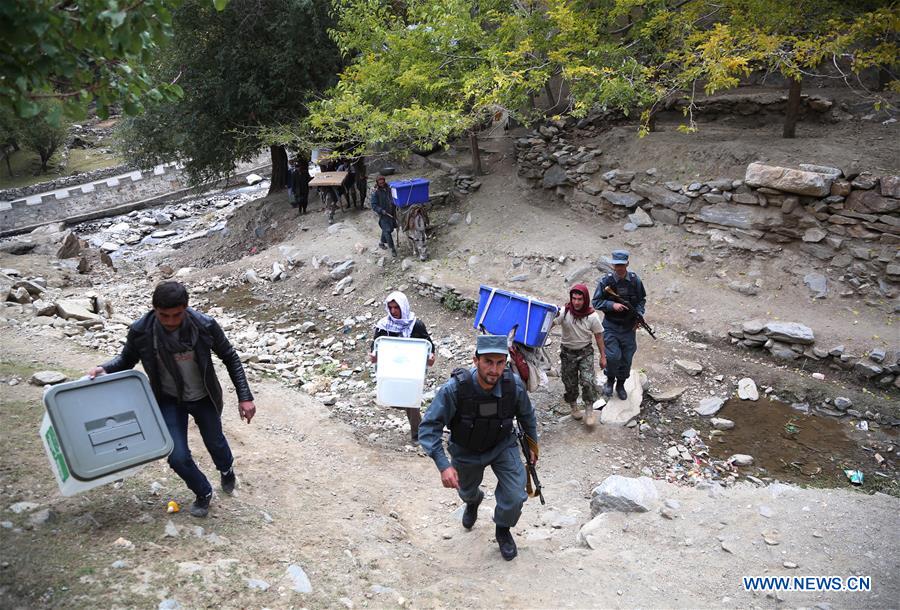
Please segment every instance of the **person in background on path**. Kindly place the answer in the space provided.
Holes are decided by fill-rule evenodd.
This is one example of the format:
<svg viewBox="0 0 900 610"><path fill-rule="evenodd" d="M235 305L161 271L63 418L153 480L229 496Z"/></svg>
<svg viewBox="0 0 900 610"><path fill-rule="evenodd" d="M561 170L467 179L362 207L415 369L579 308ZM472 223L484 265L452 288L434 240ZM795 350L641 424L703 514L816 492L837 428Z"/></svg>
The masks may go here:
<svg viewBox="0 0 900 610"><path fill-rule="evenodd" d="M603 392L606 397L612 396L614 383L617 397L624 400L628 397L624 385L630 375L633 357L637 349L636 334L638 313L643 316L645 312L646 294L643 284L637 274L627 270L629 262L629 253L624 250L614 250L611 261L613 271L600 280L594 293L592 303L595 308L604 312L603 326L607 360L606 381ZM629 304L627 306L610 299L606 291L608 287Z"/></svg>
<svg viewBox="0 0 900 610"><path fill-rule="evenodd" d="M123 350L117 357L87 372L90 378L133 368L139 361L143 366L175 446L168 458L169 465L197 496L189 511L195 517L207 517L213 490L208 480L192 458L187 436L188 416L193 417L205 446L221 476L221 489L231 495L236 485L232 452L222 430L223 391L214 370L211 354L215 353L225 365L237 393L239 416L249 424L256 412L254 401L239 357L214 319L188 307L188 292L181 283L166 280L157 285L152 296L152 310L131 324Z"/></svg>
<svg viewBox="0 0 900 610"><path fill-rule="evenodd" d="M310 176L308 170L308 164L302 159L298 157L293 160L289 171L288 178L289 199L292 206L298 207L300 214L307 214L309 187Z"/></svg>
<svg viewBox="0 0 900 610"><path fill-rule="evenodd" d="M384 176L379 175L376 179L376 186L372 193L370 201L371 208L378 214L378 220L381 231L381 235L379 246L384 249L390 248L393 256L397 257L397 251L393 240L392 233L397 227L397 209L392 196L391 191L387 184Z"/></svg>
<svg viewBox="0 0 900 610"><path fill-rule="evenodd" d="M353 187L357 190L359 204L359 208L363 209L365 202L367 190L367 170L364 157L360 156L352 164L352 168L354 179L354 183Z"/></svg>
<svg viewBox="0 0 900 610"><path fill-rule="evenodd" d="M387 315L378 322L375 327L374 337L370 352L370 361L376 364L375 341L381 336L411 338L427 340L431 346L431 351L427 363L430 368L435 362L435 348L432 340L423 321L417 318L410 308L408 300L404 293L396 291L389 294L384 303ZM419 428L421 420L421 412L419 407L405 409L410 426L411 440L417 443L419 436Z"/></svg>
<svg viewBox="0 0 900 610"><path fill-rule="evenodd" d="M596 341L600 356L600 367L605 369L607 364L603 335L603 327L599 315L590 304L590 296L587 286L583 284L576 284L569 291L570 300L553 321L554 326L560 325L562 331L560 356L561 360L561 375L565 390L564 399L570 408L571 416L577 420L582 419L582 414L576 405L580 389L584 408L584 422L589 427L595 424L593 405L596 399L595 375L592 340Z"/></svg>
<svg viewBox="0 0 900 610"><path fill-rule="evenodd" d="M502 557L508 561L517 555L516 543L510 531L517 523L526 498L526 474L513 424L514 417L529 438L537 440L535 413L522 381L507 365L508 353L507 336L478 335L472 369L456 369L449 381L440 388L428 409L420 426L420 444L438 467L443 487L457 489L459 496L466 504L461 524L468 530L474 526L484 494L479 488L486 467L490 466L497 479L494 516L496 538ZM450 430L449 451L452 459L447 458L443 445L443 431L446 426ZM530 461L535 464L537 456L532 452Z"/></svg>

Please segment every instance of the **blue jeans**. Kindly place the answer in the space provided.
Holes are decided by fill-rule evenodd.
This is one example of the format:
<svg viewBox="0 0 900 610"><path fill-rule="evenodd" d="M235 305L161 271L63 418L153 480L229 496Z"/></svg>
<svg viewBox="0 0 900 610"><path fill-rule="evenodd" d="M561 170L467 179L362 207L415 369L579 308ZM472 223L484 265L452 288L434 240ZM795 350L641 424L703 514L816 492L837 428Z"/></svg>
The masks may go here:
<svg viewBox="0 0 900 610"><path fill-rule="evenodd" d="M505 439L495 448L487 452L479 454L454 445L451 449L453 467L457 470L459 482L458 494L463 501L469 503L480 501L484 494L478 489L482 482L485 468L490 465L497 479L495 494L496 503L493 520L497 526L510 528L516 525L520 517L523 505L527 498L525 490L526 475L522 457L518 444Z"/></svg>
<svg viewBox="0 0 900 610"><path fill-rule="evenodd" d="M226 472L232 468L233 456L222 429L220 414L208 396L201 400L178 404L176 399L163 396L159 402L160 409L174 443L174 448L168 459L169 465L196 495L203 496L212 493L212 488L208 480L192 458L187 436L188 416L192 416L199 430L204 443L217 469L221 472Z"/></svg>
<svg viewBox="0 0 900 610"><path fill-rule="evenodd" d="M604 331L603 335L607 359L606 377L608 381L616 379L624 382L630 375L633 357L637 349L636 332L631 329L615 327L604 325Z"/></svg>
<svg viewBox="0 0 900 610"><path fill-rule="evenodd" d="M392 236L395 226L393 219L387 216L381 216L379 219L379 226L381 229L381 236L380 243L388 246L391 251L395 251L395 245Z"/></svg>

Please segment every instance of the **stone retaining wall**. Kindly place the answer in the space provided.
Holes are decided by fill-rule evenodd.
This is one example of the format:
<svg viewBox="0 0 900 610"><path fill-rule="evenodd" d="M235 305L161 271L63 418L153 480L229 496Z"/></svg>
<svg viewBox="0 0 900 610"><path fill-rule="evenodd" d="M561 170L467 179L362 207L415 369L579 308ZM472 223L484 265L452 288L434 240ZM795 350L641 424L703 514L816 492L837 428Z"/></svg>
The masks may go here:
<svg viewBox="0 0 900 610"><path fill-rule="evenodd" d="M438 284L429 278L412 276L411 278L415 285L419 296L431 298L437 302L452 310L475 313L478 303L470 298L464 296L459 290L452 286L446 286Z"/></svg>
<svg viewBox="0 0 900 610"><path fill-rule="evenodd" d="M561 124L549 124L516 142L519 175L532 181L534 186L554 191L569 204L586 207L600 213L627 217L626 231L658 223L679 226L751 251L777 251L780 245L792 243L835 273L844 275L855 290L890 297L896 295L900 274L900 176L879 176L855 170L801 164L798 169L770 166L759 163L750 164L743 179L721 178L684 184L662 180L654 169L639 173L620 169L603 171L601 150L572 145L563 137Z"/></svg>

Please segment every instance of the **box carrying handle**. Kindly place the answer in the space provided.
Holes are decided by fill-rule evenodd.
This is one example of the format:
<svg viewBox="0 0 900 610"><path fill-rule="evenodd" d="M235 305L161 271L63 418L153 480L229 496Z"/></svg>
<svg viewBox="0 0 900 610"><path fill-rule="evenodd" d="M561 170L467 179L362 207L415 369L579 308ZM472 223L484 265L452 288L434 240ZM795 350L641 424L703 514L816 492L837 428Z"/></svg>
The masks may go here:
<svg viewBox="0 0 900 610"><path fill-rule="evenodd" d="M522 343L527 343L528 339L528 336L531 310L532 306L532 299L530 296L528 299L528 305L526 314L524 342Z"/></svg>
<svg viewBox="0 0 900 610"><path fill-rule="evenodd" d="M483 326L483 322L488 312L490 306L494 297L496 292L496 288L491 288L491 292L482 312L482 314L478 322L479 327Z"/></svg>

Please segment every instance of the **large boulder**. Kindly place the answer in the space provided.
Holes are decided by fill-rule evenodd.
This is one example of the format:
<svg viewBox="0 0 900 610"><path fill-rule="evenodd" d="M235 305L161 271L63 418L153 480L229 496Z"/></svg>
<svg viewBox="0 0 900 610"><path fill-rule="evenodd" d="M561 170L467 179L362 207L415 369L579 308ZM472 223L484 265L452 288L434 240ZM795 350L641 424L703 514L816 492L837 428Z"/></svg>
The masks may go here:
<svg viewBox="0 0 900 610"><path fill-rule="evenodd" d="M698 415L705 416L711 416L716 414L724 406L725 400L724 398L716 397L706 397L708 398L701 399L698 406L693 409Z"/></svg>
<svg viewBox="0 0 900 610"><path fill-rule="evenodd" d="M83 249L83 245L81 241L73 231L68 231L62 241L62 243L56 253L56 258L63 259L74 258L80 255Z"/></svg>
<svg viewBox="0 0 900 610"><path fill-rule="evenodd" d="M621 400L614 394L608 400L601 412L600 419L601 424L624 426L640 414L640 407L643 397L643 385L640 372L633 370L624 385L627 395L626 400Z"/></svg>
<svg viewBox="0 0 900 610"><path fill-rule="evenodd" d="M598 486L592 490L590 506L593 516L606 512L647 512L653 510L658 501L658 493L651 479L647 477L631 478L618 475L613 475L608 477Z"/></svg>
<svg viewBox="0 0 900 610"><path fill-rule="evenodd" d="M817 197L824 197L829 195L833 178L820 173L786 168L777 166L766 165L761 163L751 163L747 168L744 181L747 185L755 187L765 187L796 194Z"/></svg>
<svg viewBox="0 0 900 610"><path fill-rule="evenodd" d="M664 187L642 183L633 183L631 187L632 192L637 194L649 200L654 204L661 205L670 208L677 206L687 206L691 203L691 199L685 196L670 190Z"/></svg>
<svg viewBox="0 0 900 610"><path fill-rule="evenodd" d="M788 343L806 344L805 345L814 343L815 339L812 329L802 324L791 322L782 322L770 321L766 324L765 331L766 335L773 340Z"/></svg>
<svg viewBox="0 0 900 610"><path fill-rule="evenodd" d="M700 210L699 219L704 222L748 230L753 229L768 229L782 226L785 222L780 208L737 205L728 203L705 206Z"/></svg>
<svg viewBox="0 0 900 610"><path fill-rule="evenodd" d="M91 320L99 320L100 316L93 312L93 302L89 299L64 299L57 302L56 305L57 314L64 319L68 320L70 319L78 321Z"/></svg>

